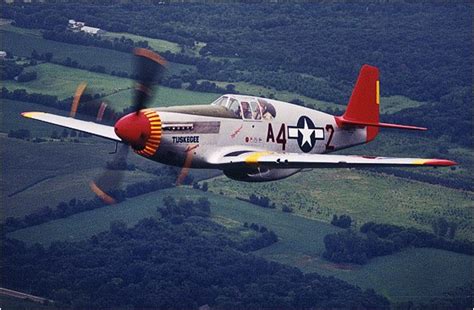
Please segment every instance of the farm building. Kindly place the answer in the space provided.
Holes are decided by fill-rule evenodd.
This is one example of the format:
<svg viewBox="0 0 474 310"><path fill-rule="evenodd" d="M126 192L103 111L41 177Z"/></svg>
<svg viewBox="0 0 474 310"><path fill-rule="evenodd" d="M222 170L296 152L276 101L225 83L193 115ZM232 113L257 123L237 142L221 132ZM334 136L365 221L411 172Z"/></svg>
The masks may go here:
<svg viewBox="0 0 474 310"><path fill-rule="evenodd" d="M105 32L99 28L92 27L88 26L83 26L81 29L81 31L91 34L101 34Z"/></svg>
<svg viewBox="0 0 474 310"><path fill-rule="evenodd" d="M68 23L68 26L70 29L79 30L86 25L85 24L84 22L79 22L72 19L70 19Z"/></svg>

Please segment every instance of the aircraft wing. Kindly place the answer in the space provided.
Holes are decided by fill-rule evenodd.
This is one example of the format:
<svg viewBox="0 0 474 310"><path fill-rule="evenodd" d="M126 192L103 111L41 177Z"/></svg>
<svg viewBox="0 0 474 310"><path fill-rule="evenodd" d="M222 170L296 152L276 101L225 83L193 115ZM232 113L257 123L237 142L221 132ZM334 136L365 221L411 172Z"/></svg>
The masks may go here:
<svg viewBox="0 0 474 310"><path fill-rule="evenodd" d="M66 117L48 113L42 112L23 112L22 115L24 117L33 119L52 124L63 127L80 131L104 138L109 139L115 141L122 142L122 140L115 134L114 127L87 121L75 119L70 117Z"/></svg>
<svg viewBox="0 0 474 310"><path fill-rule="evenodd" d="M335 168L354 167L387 166L450 166L458 164L450 160L440 159L406 158L382 157L361 156L353 155L314 154L287 153L267 152L246 152L236 156L225 156L213 163L224 168L229 168L246 165L249 166L255 165L264 166L270 168Z"/></svg>

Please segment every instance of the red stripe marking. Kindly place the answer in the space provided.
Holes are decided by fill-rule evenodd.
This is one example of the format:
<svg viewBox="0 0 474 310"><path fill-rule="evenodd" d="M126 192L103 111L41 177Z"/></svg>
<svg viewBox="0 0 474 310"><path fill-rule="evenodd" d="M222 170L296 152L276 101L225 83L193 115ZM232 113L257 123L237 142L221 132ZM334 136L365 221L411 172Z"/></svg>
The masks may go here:
<svg viewBox="0 0 474 310"><path fill-rule="evenodd" d="M449 160L441 159L434 159L426 161L423 165L434 166L452 166L457 165L457 163L453 161Z"/></svg>

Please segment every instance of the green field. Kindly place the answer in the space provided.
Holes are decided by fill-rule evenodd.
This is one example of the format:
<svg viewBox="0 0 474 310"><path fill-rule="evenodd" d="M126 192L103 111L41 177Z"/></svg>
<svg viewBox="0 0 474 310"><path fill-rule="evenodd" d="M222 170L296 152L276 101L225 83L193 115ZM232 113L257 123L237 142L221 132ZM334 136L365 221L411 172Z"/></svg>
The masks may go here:
<svg viewBox="0 0 474 310"><path fill-rule="evenodd" d="M337 277L366 288L374 288L377 292L385 295L393 301L404 301L408 300L427 301L432 297L470 280L472 272L472 260L470 256L432 249L410 249L394 255L374 259L368 264L363 266L345 265L335 265L321 258L324 248L323 239L325 235L340 229L323 222L313 220L271 209L264 209L248 203L221 195L212 194L184 187L180 187L143 195L114 206L110 206L74 215L70 217L13 232L8 235L31 244L36 242L47 244L55 240L81 240L108 229L111 221L118 220L124 221L129 226L134 224L144 217L158 216L156 209L165 195L194 199L205 195L212 203L211 210L212 217L218 222L233 227L241 226L245 222L262 224L277 233L279 241L271 246L260 250L255 253L265 258L297 267L306 272L316 272Z"/></svg>
<svg viewBox="0 0 474 310"><path fill-rule="evenodd" d="M176 89L164 87L160 87L150 105L153 107L164 107L178 105L208 104L209 104L219 97L222 94L197 92L184 89ZM115 108L119 110L126 107L129 107L133 95L132 90L125 90L106 97L104 99L111 103Z"/></svg>
<svg viewBox="0 0 474 310"><path fill-rule="evenodd" d="M162 204L161 199L166 196L163 192L160 196L157 192L139 196L132 199L128 199L120 204L112 205L86 212L79 213L63 219L52 221L36 226L31 227L13 232L8 236L24 241L29 244L39 243L46 244L56 240L64 240L73 241L82 240L100 232L108 230L112 221L120 220L125 222L128 226L132 226L145 217L158 216L157 207Z"/></svg>
<svg viewBox="0 0 474 310"><path fill-rule="evenodd" d="M403 96L399 96L381 97L380 100L380 114L392 114L408 108L414 108L420 106L424 104L424 102L417 101Z"/></svg>
<svg viewBox="0 0 474 310"><path fill-rule="evenodd" d="M209 81L214 83L218 86L224 88L229 84L235 85L235 89L241 94L264 97L269 97L272 93L276 99L288 102L294 99L298 99L302 100L306 104L312 105L317 109L338 108L342 110L346 109L344 105L337 104L311 98L287 91L279 91L273 88L266 87L252 84L245 82L231 82ZM201 82L205 80L200 80Z"/></svg>
<svg viewBox="0 0 474 310"><path fill-rule="evenodd" d="M58 130L58 127L52 126L41 122L33 121L29 121L25 118L21 116L21 112L32 111L40 111L64 115L68 112L36 104L4 99L0 99L0 131L6 133L10 130L27 129L31 132L33 136L42 137L50 136L53 130Z"/></svg>
<svg viewBox="0 0 474 310"><path fill-rule="evenodd" d="M45 63L29 67L24 71L36 71L38 76L36 80L21 83L11 80L3 81L2 85L11 91L17 89L24 89L30 93L39 93L56 96L60 99L68 98L73 96L78 85L83 82L86 82L93 93L110 94L130 88L133 84L132 80L99 73L76 69L49 63Z"/></svg>
<svg viewBox="0 0 474 310"><path fill-rule="evenodd" d="M180 46L176 43L169 41L158 39L141 36L128 33L107 32L100 36L112 40L117 38L119 39L123 37L133 40L134 42L143 41L147 41L149 46L154 50L160 52L169 51L173 53L179 53L181 50Z"/></svg>
<svg viewBox="0 0 474 310"><path fill-rule="evenodd" d="M15 139L0 137L0 142L5 149L2 152L2 178L0 183L2 190L2 204L1 209L2 217L16 216L15 217L27 215L33 211L47 205L54 208L60 201L68 202L71 198L84 199L94 199L94 194L89 188L89 183L104 173L107 160L111 160L113 155L107 154L115 148L112 143L107 144L96 141L90 143L86 140L91 138L83 138L81 143L61 142L52 142L36 143ZM138 169L125 172L123 186L142 181L153 180L155 176ZM129 163L137 163L141 166L148 164L141 162L146 160L130 153ZM21 165L16 164L20 155ZM83 160L86 155L88 160Z"/></svg>
<svg viewBox="0 0 474 310"><path fill-rule="evenodd" d="M75 197L79 199L91 199L93 195L89 188L89 182L103 173L106 162L112 159L113 155L107 153L114 151L114 144L105 140L96 138L79 138L79 143L58 140L40 143L8 138L3 133L0 137L2 169L2 176L0 180L1 187L2 203L0 207L2 218L10 216L23 216L46 205L54 208L60 201L68 201ZM62 132L62 128L21 117L20 113L26 111L42 111L60 114L65 112L35 104L1 99L0 104L0 131L5 132L20 129L28 129L33 137L44 137L49 139L53 131ZM137 169L133 172L127 172L128 178L123 184L128 184L153 178L153 176ZM128 161L144 169L158 167L155 163L133 154L129 154ZM28 187L28 189L10 197L7 196ZM37 183L46 177L52 178ZM22 164L17 163L20 155Z"/></svg>
<svg viewBox="0 0 474 310"><path fill-rule="evenodd" d="M174 42L161 39L152 38L128 33L111 32L107 32L101 35L101 36L112 40L116 38L120 38L124 37L133 40L134 42L143 41L147 41L150 48L158 52L163 52L168 51L174 53L178 53L182 52L182 48L179 44ZM195 42L194 47L183 46L184 50L184 54L191 56L199 56L199 51L207 44L203 42ZM228 58L222 57L222 59L230 59Z"/></svg>
<svg viewBox="0 0 474 310"><path fill-rule="evenodd" d="M63 61L68 57L87 67L96 66L103 66L109 71L123 71L129 73L134 73L132 55L114 50L88 46L83 46L47 40L43 39L39 30L18 28L10 25L1 25L0 28L0 50L10 51L15 55L25 57L30 57L33 50L35 50L40 54L49 52L53 53L53 60L58 61ZM178 74L183 70L195 70L194 66L173 63L169 63L169 74Z"/></svg>
<svg viewBox="0 0 474 310"><path fill-rule="evenodd" d="M340 152L346 154L375 155L384 156L407 157L436 158L448 158L455 161L460 165L454 167L434 169L430 168L399 168L399 170L403 170L453 181L462 181L467 184L474 184L474 175L471 173L474 166L474 158L472 155L472 149L466 148L453 143L446 137L435 138L429 137L428 133L411 133L407 134L403 132L393 130L382 130L376 140L368 144L354 147Z"/></svg>
<svg viewBox="0 0 474 310"><path fill-rule="evenodd" d="M86 82L88 86L88 92L108 95L104 99L108 101L114 109L120 111L131 105L133 93L132 89L133 81L129 79L116 77L104 74L71 68L49 63L45 63L26 68L26 71L36 71L38 75L38 79L28 82L21 83L11 80L3 81L2 86L12 91L16 89L24 89L30 93L39 93L57 96L60 100L73 96L78 85L83 82ZM160 86L151 106L164 106L194 104L206 104L210 103L220 96L220 94L198 92L181 89L177 89Z"/></svg>
<svg viewBox="0 0 474 310"><path fill-rule="evenodd" d="M209 81L214 83L218 86L224 88L229 84L235 85L235 90L242 94L257 96L269 97L272 95L279 100L289 102L295 99L301 100L307 105L311 105L313 108L325 110L329 108L334 109L336 108L342 111L346 109L346 103L333 103L319 100L288 91L280 91L273 88L256 85L245 82L233 82ZM381 97L380 112L383 114L392 114L407 108L417 107L425 103L416 101L403 96L391 96L389 97ZM204 81L203 79L198 82Z"/></svg>
<svg viewBox="0 0 474 310"><path fill-rule="evenodd" d="M2 147L0 151L2 164L1 168L0 189L2 202L0 206L1 217L16 216L24 216L39 208L48 205L54 208L60 201L68 201L73 198L82 199L92 199L94 195L89 188L89 182L103 173L106 162L111 160L114 155L108 154L115 149L114 143L98 138L79 138L79 143L70 142L68 138L64 141L57 140L53 141L49 138L53 131L62 132L62 128L21 117L20 113L26 111L43 111L58 114L65 114L61 111L36 104L2 99L0 103L0 133L0 143ZM150 180L156 177L146 172L163 166L163 165L146 159L130 152L127 161L136 166L138 170L125 172L123 186L133 183ZM28 129L33 137L43 137L51 141L38 143L11 138L7 138L5 133L18 129ZM220 173L215 170L194 170L189 174L197 180L206 179ZM9 197L17 191L22 192ZM21 164L17 161L20 155ZM52 177L46 180L42 180L46 177ZM32 203L38 201L42 203Z"/></svg>
<svg viewBox="0 0 474 310"><path fill-rule="evenodd" d="M458 230L458 237L473 239L472 232L473 223L472 211L474 196L473 192L467 192L430 184L408 180L387 175L347 169L314 169L277 182L263 183L245 183L231 180L223 176L209 181L209 190L215 193L222 193L229 197L239 197L248 198L250 194L266 195L280 208L285 205L292 207L296 213L302 216L330 222L333 214L347 214L356 220L357 226L369 221L417 227L431 231L431 223L437 216L443 216L460 224Z"/></svg>

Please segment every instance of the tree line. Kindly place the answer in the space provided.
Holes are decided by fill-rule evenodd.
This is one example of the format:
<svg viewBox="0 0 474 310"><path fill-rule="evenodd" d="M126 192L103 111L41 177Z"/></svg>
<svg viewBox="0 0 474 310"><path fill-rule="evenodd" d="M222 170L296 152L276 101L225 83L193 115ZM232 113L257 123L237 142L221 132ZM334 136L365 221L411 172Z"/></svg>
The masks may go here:
<svg viewBox="0 0 474 310"><path fill-rule="evenodd" d="M5 6L0 16L14 19L17 26L46 29L51 38L62 40L73 40L77 34L84 43L117 49L124 49L121 44L126 44L127 50L134 44L146 44L127 40L107 41L95 36L63 32L69 17L112 31L124 31L153 38L171 39L185 47L193 47L197 41L207 43L200 50L200 58L187 53L162 53L170 61L195 65L197 69L164 81L171 87L182 87L182 83L195 83L190 87L200 91L223 92L216 85L196 83L202 79L224 81L229 83L242 81L283 90L293 91L313 98L340 103L347 102L358 71L363 63L369 63L380 67L384 95L402 94L411 98L432 103L391 115L389 121L419 124L430 128L429 134L435 137L448 135L454 142L468 147L472 146L472 102L470 65L470 17L465 5L420 4L396 2L388 4L305 4L291 5L281 4L269 11L267 5L257 4L215 6L203 4L157 6L148 4L136 4L131 12L129 5L100 5L91 10L82 5L15 4ZM230 15L245 17L246 23L237 22L241 19L223 18ZM115 72L119 77L126 72ZM427 44L438 48L426 48ZM261 20L262 15L268 18ZM408 25L419 25L415 28Z"/></svg>
<svg viewBox="0 0 474 310"><path fill-rule="evenodd" d="M467 240L455 240L446 238L449 229L448 224L443 233L436 234L428 232L415 228L407 228L400 226L389 224L379 224L372 222L368 222L361 226L360 231L362 234L350 230L346 230L332 234L326 235L324 239L325 247L325 251L322 256L331 261L339 263L343 262L347 263L364 264L374 257L388 255L398 252L407 247L426 247L444 250L470 255L474 255L474 243Z"/></svg>
<svg viewBox="0 0 474 310"><path fill-rule="evenodd" d="M146 218L130 229L122 222L112 222L110 231L101 233L81 242L53 242L48 248L38 244L28 247L18 240L4 239L1 245L3 254L0 258L0 271L2 275L2 285L52 299L58 307L80 309L116 308L193 309L206 305L215 309L252 309L273 308L296 309L335 308L388 309L390 301L371 290L364 290L332 277L326 277L313 273L306 274L296 269L239 251L239 243L232 240L225 228L203 217L189 216L181 223L172 223L167 219Z"/></svg>
<svg viewBox="0 0 474 310"><path fill-rule="evenodd" d="M183 5L173 5L133 4L95 5L93 9L83 4L16 4L4 6L1 17L14 19L16 26L58 31L58 27L65 28L69 17L111 31L125 32L172 41L186 47L193 47L197 41L206 43L199 52L203 57L214 56L236 59L233 64L237 70L228 70L226 74L233 72L259 74L258 80L270 80L273 85L281 84L287 90L305 83L303 78L296 85L293 79L279 78L279 73L299 73L303 77L313 76L329 84L329 88L321 87L321 95L338 99L347 99L361 64L368 63L381 67L385 95L401 94L417 100L427 101L438 100L456 87L473 85L470 70L470 29L471 24L469 5L462 3L452 5L396 2L363 4L353 3L337 3L329 4L309 3L268 5L259 3L249 4L215 5L199 3Z"/></svg>
<svg viewBox="0 0 474 310"><path fill-rule="evenodd" d="M0 98L19 101L31 102L66 111L70 111L73 98L72 97L61 100L58 99L57 96L41 94L42 93L29 93L24 89L18 89L11 91L4 87L0 88ZM82 104L78 106L77 112L83 115L95 117L100 107L101 103L100 98L103 97L99 94L84 94L81 98ZM116 112L109 108L107 108L104 113L103 118L104 121L115 121L124 113Z"/></svg>
<svg viewBox="0 0 474 310"><path fill-rule="evenodd" d="M78 213L87 211L106 206L107 204L97 197L89 200L72 198L69 202L66 201L58 203L53 209L49 206L45 206L21 218L15 217L7 217L2 225L2 230L6 232L10 232L28 227L42 224L54 220L71 216ZM177 176L172 169L166 172L159 177L150 181L143 181L127 185L124 189L118 188L109 189L108 194L113 197L118 202L147 193L167 188L173 187Z"/></svg>

